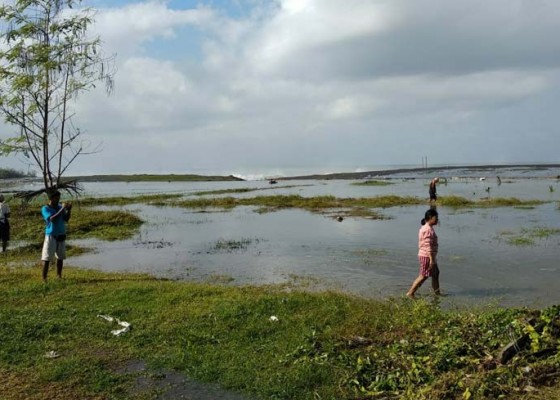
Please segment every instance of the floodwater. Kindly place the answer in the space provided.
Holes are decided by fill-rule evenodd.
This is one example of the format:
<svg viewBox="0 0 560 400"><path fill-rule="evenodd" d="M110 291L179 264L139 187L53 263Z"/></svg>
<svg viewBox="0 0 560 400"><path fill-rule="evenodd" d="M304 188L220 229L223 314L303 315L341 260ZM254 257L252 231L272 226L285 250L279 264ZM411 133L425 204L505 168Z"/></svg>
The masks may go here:
<svg viewBox="0 0 560 400"><path fill-rule="evenodd" d="M417 274L417 234L419 222L428 206L397 207L378 210L391 219L383 220L345 218L341 223L327 216L294 209L259 214L251 207L239 207L227 212L211 212L140 204L123 207L136 213L146 222L132 240L112 242L72 240L70 222L69 241L95 248L95 252L70 258L69 265L112 271L147 272L159 277L239 284L259 284L299 282L377 298L403 295ZM437 186L439 196L455 195L473 199L488 197L510 197L545 200L550 202L533 208L502 208L457 210L439 206L440 223L436 228L440 242L439 260L442 290L448 295L444 300L452 305L497 303L503 305L539 307L560 303L560 263L560 233L553 231L560 228L560 187L558 170L511 169L488 172L450 170L440 174L448 181ZM267 181L235 182L186 182L84 183L86 195L101 196L170 193L193 196L194 192L238 188L260 189L248 193L228 195L246 197L286 194L306 196L332 195L338 197L363 197L393 194L401 196L427 196L427 187L430 177L419 173L388 177L393 184L386 186L355 186L351 180L317 180L283 181L271 186ZM418 294L428 297L431 287L427 281ZM528 238L531 242L524 244L510 243L514 238ZM550 234L536 237L537 228Z"/></svg>

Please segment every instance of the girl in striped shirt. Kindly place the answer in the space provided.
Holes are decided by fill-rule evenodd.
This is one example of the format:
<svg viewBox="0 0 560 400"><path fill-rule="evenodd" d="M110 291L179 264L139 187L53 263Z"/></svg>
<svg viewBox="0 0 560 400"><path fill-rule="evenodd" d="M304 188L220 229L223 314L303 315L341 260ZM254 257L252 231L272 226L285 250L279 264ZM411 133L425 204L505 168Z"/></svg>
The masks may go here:
<svg viewBox="0 0 560 400"><path fill-rule="evenodd" d="M425 217L421 222L421 227L418 234L419 240L419 250L418 255L420 266L420 271L418 276L407 293L407 297L414 298L416 292L425 281L430 277L432 278L432 287L436 295L440 295L439 278L439 270L437 262L438 244L438 237L433 227L438 223L438 212L434 209L430 209L425 212Z"/></svg>

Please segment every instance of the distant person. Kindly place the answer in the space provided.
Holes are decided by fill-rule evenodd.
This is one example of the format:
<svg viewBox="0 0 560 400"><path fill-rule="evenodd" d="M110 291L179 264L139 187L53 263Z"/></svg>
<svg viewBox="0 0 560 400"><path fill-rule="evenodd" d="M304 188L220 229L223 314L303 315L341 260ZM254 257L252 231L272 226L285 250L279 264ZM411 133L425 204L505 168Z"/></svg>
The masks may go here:
<svg viewBox="0 0 560 400"><path fill-rule="evenodd" d="M437 261L438 245L438 237L433 227L438 223L439 219L437 211L433 208L426 211L424 219L421 220L421 227L418 234L418 256L420 267L419 275L415 280L406 295L411 298L415 298L415 293L430 276L432 280L432 287L436 295L440 295L439 276L439 270Z"/></svg>
<svg viewBox="0 0 560 400"><path fill-rule="evenodd" d="M436 177L432 179L429 185L429 194L430 202L438 200L437 199L437 190L436 186L439 181L439 177Z"/></svg>
<svg viewBox="0 0 560 400"><path fill-rule="evenodd" d="M9 204L5 203L5 199L4 195L0 194L0 239L2 243L2 251L4 252L7 250L7 246L10 239L10 226L9 221L10 211Z"/></svg>
<svg viewBox="0 0 560 400"><path fill-rule="evenodd" d="M41 213L46 223L44 243L42 253L43 268L42 275L43 281L47 282L47 276L50 263L56 255L57 277L62 278L63 261L66 257L66 248L65 244L66 238L66 222L68 222L71 216L72 203L59 204L61 196L60 191L55 191L49 194L49 203L41 208Z"/></svg>

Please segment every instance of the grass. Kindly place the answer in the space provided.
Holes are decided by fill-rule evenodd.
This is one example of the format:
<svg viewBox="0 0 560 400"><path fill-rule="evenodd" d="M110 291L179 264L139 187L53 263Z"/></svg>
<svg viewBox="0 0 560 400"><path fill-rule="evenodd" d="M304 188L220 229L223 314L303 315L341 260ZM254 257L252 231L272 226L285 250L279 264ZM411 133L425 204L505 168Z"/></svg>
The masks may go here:
<svg viewBox="0 0 560 400"><path fill-rule="evenodd" d="M537 240L547 239L553 236L560 235L560 228L540 227L533 227L531 228L521 228L519 233L508 231L501 232L500 236L506 236L508 244L516 246L532 246L537 244Z"/></svg>
<svg viewBox="0 0 560 400"><path fill-rule="evenodd" d="M547 203L547 201L535 200L522 200L515 198L490 198L473 201L459 196L447 196L438 198L437 205L455 208L484 208L507 207L514 207L518 208L535 206Z"/></svg>
<svg viewBox="0 0 560 400"><path fill-rule="evenodd" d="M233 252L241 250L246 250L254 242L258 243L259 239L243 238L239 240L225 240L221 239L216 242L213 247L212 252Z"/></svg>
<svg viewBox="0 0 560 400"><path fill-rule="evenodd" d="M375 301L333 292L308 293L283 286L237 287L159 280L143 275L111 274L68 268L63 281L41 282L39 268L9 268L4 266L0 268L0 290L4 296L0 313L0 368L3 378L3 399L109 399L156 398L157 389L148 387L139 394L135 374L123 372L123 366L132 360L144 360L150 367L146 374L161 374L161 369L172 369L204 382L216 382L226 388L264 399L431 399L504 397L510 399L523 399L522 390L528 385L545 388L553 400L560 392L553 376L560 366L558 353L544 359L530 356L543 349L558 346L557 328L560 308L554 307L538 312L521 309L497 309L446 311L429 301L400 299ZM530 329L525 320L532 316L550 329L531 336L531 346L505 365L497 365L494 358L502 346ZM107 314L133 324L131 331L117 338L109 332L116 328L97 314ZM61 355L54 359L44 357L49 350Z"/></svg>
<svg viewBox="0 0 560 400"><path fill-rule="evenodd" d="M325 196L303 197L299 195L276 195L274 196L257 196L249 198L239 198L228 196L216 198L204 198L180 200L170 200L164 204L173 206L194 209L213 209L227 211L239 206L250 206L255 207L255 211L259 213L273 212L278 210L296 208L326 215L334 218L343 217L374 219L385 219L389 218L375 209L408 206L427 204L425 199L409 196L401 196L391 195L371 197L351 198L339 198L332 196ZM437 205L457 209L465 209L499 207L514 207L518 208L529 207L545 203L539 200L521 200L513 198L503 198L487 199L475 201L456 196L449 196L438 199Z"/></svg>
<svg viewBox="0 0 560 400"><path fill-rule="evenodd" d="M353 198L339 198L332 196L303 197L299 195L277 195L275 196L258 196L250 198L238 198L230 197L195 199L171 201L170 205L187 208L220 208L227 209L239 206L248 206L265 207L269 209L298 208L309 210L314 210L334 208L357 207L385 208L401 206L419 205L426 204L425 200L417 197L389 195L384 196ZM502 198L474 201L456 196L449 196L438 199L438 205L459 208L509 207L513 206L536 205L546 203L545 201L535 200L529 200L525 201L513 198Z"/></svg>
<svg viewBox="0 0 560 400"><path fill-rule="evenodd" d="M152 194L150 195L128 196L100 197L84 197L79 199L76 203L77 206L91 207L96 206L102 206L106 205L111 206L121 206L133 204L140 204L163 205L167 202L183 197L183 194Z"/></svg>
<svg viewBox="0 0 560 400"><path fill-rule="evenodd" d="M216 195L231 194L245 193L254 191L273 190L293 188L297 187L314 186L310 184L303 185L291 185L277 186L262 188L244 188L224 189L208 191L200 191L192 193L193 195L198 196Z"/></svg>
<svg viewBox="0 0 560 400"><path fill-rule="evenodd" d="M389 181L383 180L366 180L368 181L358 182L353 182L352 185L359 186L386 186L393 185L394 183Z"/></svg>
<svg viewBox="0 0 560 400"><path fill-rule="evenodd" d="M93 238L104 240L118 240L130 238L136 233L143 222L140 218L130 212L118 210L101 210L95 209L81 205L75 205L72 210L72 215L68 225L67 230L72 239ZM40 212L41 204L32 204L26 207L13 207L10 220L12 235L12 240L21 240L36 243L42 243L44 236L44 229L45 225Z"/></svg>

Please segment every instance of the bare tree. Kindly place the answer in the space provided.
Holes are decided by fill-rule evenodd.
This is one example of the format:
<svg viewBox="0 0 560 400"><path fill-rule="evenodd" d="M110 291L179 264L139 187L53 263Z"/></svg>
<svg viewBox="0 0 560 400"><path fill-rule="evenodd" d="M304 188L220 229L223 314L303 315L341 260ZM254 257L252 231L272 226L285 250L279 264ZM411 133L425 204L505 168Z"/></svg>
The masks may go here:
<svg viewBox="0 0 560 400"><path fill-rule="evenodd" d="M0 24L5 30L0 36L0 111L8 124L17 128L12 137L0 141L0 154L5 155L21 153L40 169L45 188L34 195L55 189L78 191L76 182L65 182L61 179L69 166L81 155L94 152L82 137L82 132L71 122L74 115L71 105L82 92L92 89L100 82L104 84L107 94L113 90L114 56L104 57L101 53L100 37L88 38L88 27L93 21L94 12L90 9L75 9L81 4L81 0L14 0L11 5L0 5Z"/></svg>

